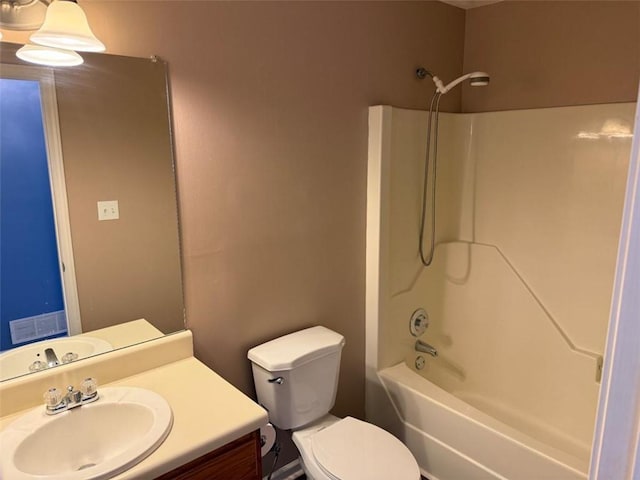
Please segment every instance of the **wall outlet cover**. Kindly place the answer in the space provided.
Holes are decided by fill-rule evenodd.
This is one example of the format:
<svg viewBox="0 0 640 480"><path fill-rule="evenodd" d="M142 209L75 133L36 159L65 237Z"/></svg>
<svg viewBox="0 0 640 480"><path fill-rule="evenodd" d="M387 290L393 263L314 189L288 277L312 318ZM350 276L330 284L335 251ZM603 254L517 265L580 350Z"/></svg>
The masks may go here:
<svg viewBox="0 0 640 480"><path fill-rule="evenodd" d="M98 217L98 221L109 220L115 220L119 219L119 206L117 200L110 201L97 201Z"/></svg>

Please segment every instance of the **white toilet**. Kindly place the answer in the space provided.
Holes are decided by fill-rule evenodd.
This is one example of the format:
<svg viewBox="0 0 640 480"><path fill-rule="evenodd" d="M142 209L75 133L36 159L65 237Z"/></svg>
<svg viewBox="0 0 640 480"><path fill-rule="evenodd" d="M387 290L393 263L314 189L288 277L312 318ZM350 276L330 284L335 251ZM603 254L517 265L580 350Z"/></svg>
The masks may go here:
<svg viewBox="0 0 640 480"><path fill-rule="evenodd" d="M281 429L291 429L293 440L299 450L303 469L310 480L420 480L420 473L417 463L406 446L391 434L376 426L350 417L340 419L328 413L334 404L337 389L341 351L345 343L343 336L324 327L317 326L286 335L253 348L247 354L252 363L253 376L259 403L268 410L271 423Z"/></svg>

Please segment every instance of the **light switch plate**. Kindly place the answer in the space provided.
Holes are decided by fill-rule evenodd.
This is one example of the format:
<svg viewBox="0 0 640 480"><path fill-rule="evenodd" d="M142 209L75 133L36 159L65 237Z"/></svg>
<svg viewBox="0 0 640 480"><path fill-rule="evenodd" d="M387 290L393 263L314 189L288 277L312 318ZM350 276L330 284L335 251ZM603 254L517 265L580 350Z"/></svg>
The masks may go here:
<svg viewBox="0 0 640 480"><path fill-rule="evenodd" d="M109 220L115 220L119 219L119 208L117 199L110 201L97 201L98 217L98 221Z"/></svg>

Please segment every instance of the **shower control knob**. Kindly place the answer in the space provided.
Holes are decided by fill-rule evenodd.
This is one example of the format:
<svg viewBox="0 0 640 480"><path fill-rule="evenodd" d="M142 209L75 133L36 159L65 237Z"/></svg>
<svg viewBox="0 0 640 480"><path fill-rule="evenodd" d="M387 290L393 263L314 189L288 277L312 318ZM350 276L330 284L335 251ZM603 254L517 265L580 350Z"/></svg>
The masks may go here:
<svg viewBox="0 0 640 480"><path fill-rule="evenodd" d="M415 337L419 337L425 332L429 325L429 318L427 312L423 308L419 308L412 313L410 320L410 330L411 334Z"/></svg>

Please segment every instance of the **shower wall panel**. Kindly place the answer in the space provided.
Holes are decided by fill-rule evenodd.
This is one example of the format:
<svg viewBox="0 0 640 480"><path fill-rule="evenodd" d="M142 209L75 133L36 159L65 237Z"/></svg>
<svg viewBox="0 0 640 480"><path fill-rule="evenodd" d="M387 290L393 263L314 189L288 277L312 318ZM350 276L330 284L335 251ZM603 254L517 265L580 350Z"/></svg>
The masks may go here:
<svg viewBox="0 0 640 480"><path fill-rule="evenodd" d="M441 114L437 174L437 243L457 241L478 243L495 247L546 313L544 321L557 323L555 330L565 348L602 354L607 325L627 167L631 141L630 134L635 103L472 114ZM402 314L398 314L395 298L413 289L422 271L417 248L426 137L427 113L387 107L373 107L386 110L384 129L388 145L386 162L389 173L387 198L382 199L389 212L380 235L389 257L381 263L379 275L386 278L380 295L387 309L379 312L378 326L380 338L377 355L378 367L383 368L403 360L413 344L407 326L410 312L424 304L404 305ZM521 316L511 321L524 323L538 320ZM513 341L503 332L497 332L500 342ZM483 319L490 326L492 318Z"/></svg>
<svg viewBox="0 0 640 480"><path fill-rule="evenodd" d="M475 198L475 242L497 246L577 348L602 354L606 335L631 141L635 104L614 104L478 114L472 117L477 171Z"/></svg>
<svg viewBox="0 0 640 480"><path fill-rule="evenodd" d="M390 192L389 197L391 227L389 234L391 258L390 265L391 295L410 288L422 267L417 255L421 205L421 192L423 187L426 146L427 117L425 112L392 108L391 121ZM439 130L439 156L447 161L439 162L436 174L439 183L447 187L436 189L438 209L436 213L438 226L436 236L436 242L462 239L471 240L470 231L463 220L463 203L466 179L472 177L467 170L470 141L468 116L441 114ZM430 238L430 229L426 228L425 246Z"/></svg>

